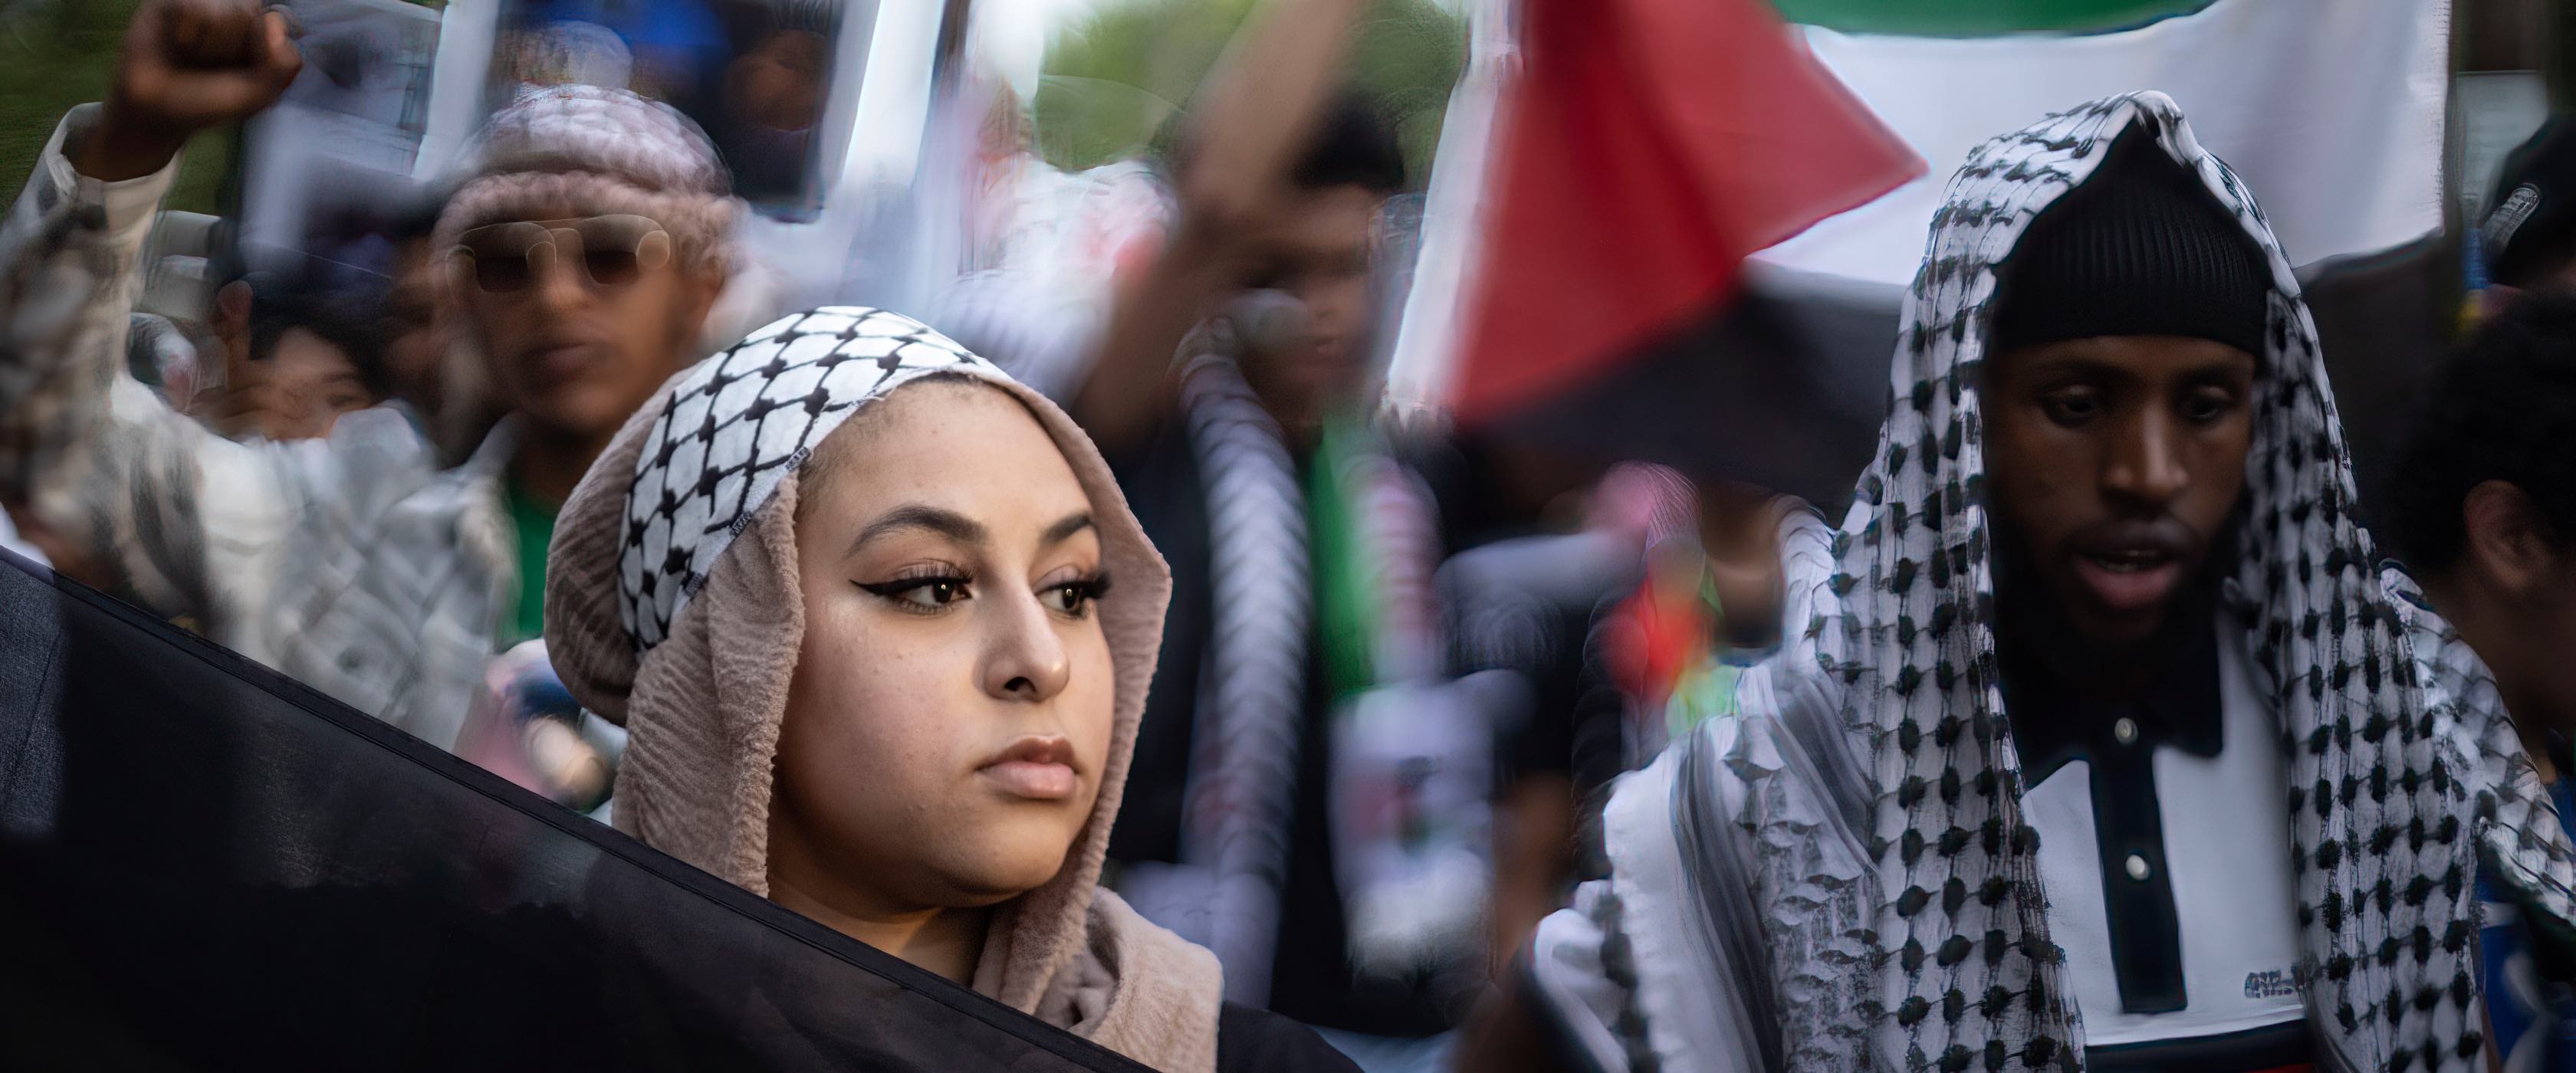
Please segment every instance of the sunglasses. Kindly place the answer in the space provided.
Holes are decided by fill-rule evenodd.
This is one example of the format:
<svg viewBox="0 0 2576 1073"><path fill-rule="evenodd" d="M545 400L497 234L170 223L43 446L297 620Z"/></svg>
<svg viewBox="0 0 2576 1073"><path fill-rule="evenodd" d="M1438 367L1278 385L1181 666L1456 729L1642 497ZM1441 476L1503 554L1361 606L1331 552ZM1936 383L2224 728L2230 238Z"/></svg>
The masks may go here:
<svg viewBox="0 0 2576 1073"><path fill-rule="evenodd" d="M460 271L469 272L477 289L489 295L521 292L534 284L542 267L561 263L578 265L592 287L616 287L633 283L643 273L660 267L672 258L672 241L667 231L650 218L628 214L612 214L573 219L507 222L464 231L451 255L459 262Z"/></svg>

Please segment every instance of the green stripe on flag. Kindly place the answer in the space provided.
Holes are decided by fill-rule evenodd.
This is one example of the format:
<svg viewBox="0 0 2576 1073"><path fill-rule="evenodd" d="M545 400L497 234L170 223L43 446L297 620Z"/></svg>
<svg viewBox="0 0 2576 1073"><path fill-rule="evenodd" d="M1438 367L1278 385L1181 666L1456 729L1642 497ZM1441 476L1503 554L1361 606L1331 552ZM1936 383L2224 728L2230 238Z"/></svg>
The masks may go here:
<svg viewBox="0 0 2576 1073"><path fill-rule="evenodd" d="M1813 25L1843 32L1948 37L1990 36L2029 31L2084 32L2125 29L2168 17L2196 12L2215 0L1773 0L1788 22Z"/></svg>

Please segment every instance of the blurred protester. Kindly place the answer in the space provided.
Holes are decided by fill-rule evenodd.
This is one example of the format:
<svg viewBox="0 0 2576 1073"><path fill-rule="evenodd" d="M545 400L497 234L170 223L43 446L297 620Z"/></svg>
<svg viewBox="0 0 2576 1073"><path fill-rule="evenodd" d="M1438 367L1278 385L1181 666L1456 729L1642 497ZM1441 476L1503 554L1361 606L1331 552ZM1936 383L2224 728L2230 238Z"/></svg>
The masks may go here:
<svg viewBox="0 0 2576 1073"><path fill-rule="evenodd" d="M726 156L744 196L754 198L797 194L807 185L815 131L825 107L836 11L821 0L775 0L762 6L761 25L737 34L741 52L725 68L721 94L723 122L718 127Z"/></svg>
<svg viewBox="0 0 2576 1073"><path fill-rule="evenodd" d="M1163 1071L1349 1069L1349 1064L1307 1030L1274 1015L1224 1004L1217 959L1145 920L1097 883L1147 695L1169 579L1096 449L1057 407L913 320L883 311L834 306L777 322L676 381L623 427L568 504L557 542L547 643L575 698L633 732L615 822L647 843L958 984Z"/></svg>
<svg viewBox="0 0 2576 1073"><path fill-rule="evenodd" d="M0 233L10 331L0 357L0 413L8 424L0 474L57 536L101 557L126 588L166 615L193 618L209 636L441 747L451 745L493 654L542 630L542 573L554 509L625 417L692 357L705 313L729 271L729 232L738 207L706 138L676 113L626 93L569 87L526 95L495 116L476 143L432 245L453 251L442 316L487 361L498 396L512 412L463 466L444 471L403 416L380 408L342 416L322 442L234 444L212 435L121 375L137 254L189 133L252 115L272 102L300 65L284 19L244 0L154 0L137 13L107 103L67 116Z"/></svg>
<svg viewBox="0 0 2576 1073"><path fill-rule="evenodd" d="M1891 415L1836 546L1836 572L1789 615L1814 625L1737 685L1747 715L1708 721L1618 788L1603 818L1611 873L1542 924L1521 989L1561 1026L1562 1058L1579 1067L1685 1070L2121 1066L2205 1069L2467 1067L2479 1055L2465 820L2389 598L2366 568L2371 541L2349 514L2354 487L2314 336L2274 239L2236 177L2202 150L2169 97L2143 92L2089 103L1976 149L1951 183L1900 331ZM1496 1068L1527 1056L1486 1051Z"/></svg>
<svg viewBox="0 0 2576 1073"><path fill-rule="evenodd" d="M2576 471L2570 470L2561 431L2576 421L2576 296L2539 292L2511 304L2486 323L2435 373L2392 486L2396 500L2385 530L2432 607L2407 604L2417 660L2430 691L2455 701L2471 787L2486 796L2478 877L2480 977L2494 1051L2508 1071L2576 1070L2576 850L2576 781L2565 777L2576 718L2576 535ZM2516 857L2515 845L2549 846L2546 868L2534 871Z"/></svg>
<svg viewBox="0 0 2576 1073"><path fill-rule="evenodd" d="M197 397L192 404L215 431L229 439L282 441L326 438L339 417L375 406L388 399L391 386L380 362L382 346L374 332L373 301L362 295L307 292L304 285L272 277L256 277L232 282L217 290L211 327L222 351L224 374L221 384Z"/></svg>
<svg viewBox="0 0 2576 1073"><path fill-rule="evenodd" d="M1597 522L1576 533L1521 534L1479 543L1450 557L1439 569L1438 588L1454 674L1464 677L1507 673L1519 680L1519 703L1495 707L1492 722L1497 743L1493 795L1492 875L1487 946L1490 973L1524 944L1539 920L1563 903L1571 884L1578 803L1573 781L1573 713L1578 710L1588 626L1599 609L1636 583L1641 550L1635 532Z"/></svg>
<svg viewBox="0 0 2576 1073"><path fill-rule="evenodd" d="M652 4L621 0L530 0L511 13L520 30L505 36L506 78L531 85L583 84L630 90L695 112L703 85L723 61L726 38L723 24L711 6L699 0L661 0Z"/></svg>
<svg viewBox="0 0 2576 1073"><path fill-rule="evenodd" d="M1176 596L1138 746L1136 786L1111 845L1115 885L1148 916L1212 947L1227 966L1228 995L1313 1024L1369 1070L1415 1068L1440 1060L1447 1030L1483 978L1479 897L1485 888L1491 739L1471 694L1433 684L1439 650L1429 598L1439 532L1423 482L1392 459L1369 421L1373 335L1383 318L1372 283L1378 208L1406 181L1399 147L1377 110L1338 88L1345 48L1363 0L1274 5L1201 90L1172 162L1178 214L1164 248L1117 294L1095 363L1067 407L1099 443L1147 531L1173 566Z"/></svg>
<svg viewBox="0 0 2576 1073"><path fill-rule="evenodd" d="M2564 116L2555 116L2508 155L2502 166L2479 233L2489 279L2485 295L2487 310L2499 309L2524 290L2576 288L2576 206L2569 203L2576 198L2576 125Z"/></svg>
<svg viewBox="0 0 2576 1073"><path fill-rule="evenodd" d="M1738 682L1745 671L1769 658L1807 625L1782 619L1787 610L1805 605L1789 592L1793 577L1806 586L1829 569L1830 530L1814 510L1795 498L1723 481L1695 482L1665 467L1633 465L1614 470L1598 492L1603 527L1631 534L1641 551L1641 567L1632 587L1593 624L1584 695L1574 734L1576 789L1587 801L1618 774L1639 768L1708 719L1741 714Z"/></svg>
<svg viewBox="0 0 2576 1073"><path fill-rule="evenodd" d="M418 195L382 222L387 249L388 284L380 304L372 311L376 317L375 331L381 341L381 370L391 398L407 406L423 434L447 448L443 434L448 430L446 370L450 341L437 316L441 274L448 261L434 247L435 230L446 200L443 196ZM479 439L485 429L472 429L467 439Z"/></svg>

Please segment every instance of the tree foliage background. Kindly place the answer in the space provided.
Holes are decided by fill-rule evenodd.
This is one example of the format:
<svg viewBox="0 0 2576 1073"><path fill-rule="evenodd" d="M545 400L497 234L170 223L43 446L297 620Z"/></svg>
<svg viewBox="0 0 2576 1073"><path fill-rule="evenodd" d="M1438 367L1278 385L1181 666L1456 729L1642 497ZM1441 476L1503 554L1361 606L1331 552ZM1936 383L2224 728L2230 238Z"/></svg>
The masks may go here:
<svg viewBox="0 0 2576 1073"><path fill-rule="evenodd" d="M0 0L0 182L13 197L24 183L62 114L75 105L102 99L114 69L119 41L140 0ZM230 155L232 132L213 131L193 141L186 154L168 208L214 212Z"/></svg>
<svg viewBox="0 0 2576 1073"><path fill-rule="evenodd" d="M1172 132L1171 117L1182 109L1258 0L1113 0L1051 41L1034 107L1038 146L1049 163L1065 169L1087 168L1147 149L1163 150ZM1412 182L1418 187L1427 175L1449 93L1463 66L1466 43L1464 18L1430 0L1384 0L1374 6L1352 53L1353 82L1396 121Z"/></svg>

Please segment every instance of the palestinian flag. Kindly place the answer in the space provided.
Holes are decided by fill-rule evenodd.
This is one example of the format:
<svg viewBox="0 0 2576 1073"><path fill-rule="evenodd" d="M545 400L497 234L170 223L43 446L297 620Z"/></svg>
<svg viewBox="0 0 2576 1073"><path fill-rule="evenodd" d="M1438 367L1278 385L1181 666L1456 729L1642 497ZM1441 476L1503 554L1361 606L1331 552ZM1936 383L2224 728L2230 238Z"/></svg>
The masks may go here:
<svg viewBox="0 0 2576 1073"><path fill-rule="evenodd" d="M2303 266L2403 246L2440 229L2449 39L2448 0L1776 0L1815 57L1931 165L1926 176L1758 255L1768 266L1895 286L1910 280L1920 260L1928 224L1948 177L1974 145L2056 110L2110 93L2163 89L2183 107L2202 143L2230 164L2256 193L2292 263Z"/></svg>
<svg viewBox="0 0 2576 1073"><path fill-rule="evenodd" d="M1887 365L1905 285L1916 272L1943 187L1971 147L2051 113L2110 93L2159 88L2181 102L2201 140L2246 178L2306 281L2367 499L2414 389L2456 310L2441 233L2449 0L1775 0L1777 38L1743 27L1681 69L1650 68L1663 49L1623 53L1624 69L1667 80L1630 86L1630 111L1690 93L1734 92L1755 106L1719 133L1727 152L1645 151L1609 136L1636 124L1604 95L1544 109L1582 180L1557 189L1515 180L1530 118L1513 93L1550 76L1546 33L1614 40L1617 18L1674 18L1661 0L1612 0L1582 7L1588 21L1548 20L1556 0L1528 0L1517 23L1500 0L1469 3L1476 42L1447 119L1425 214L1421 262L1394 347L1388 390L1396 407L1451 407L1463 426L1596 459L1639 458L1800 494L1828 506L1847 493L1884 416ZM1742 200L1728 211L1773 210L1760 221L1784 237L1743 257L1740 274L1703 270L1681 303L1661 240L1710 233L1671 211L1662 188L1757 193L1784 176L1808 199ZM1552 233L1643 243L1633 258L1599 241L1564 255L1533 256L1526 220ZM1823 88L1797 75L1772 84L1727 81L1740 50L1770 54L1773 71L1822 71ZM1910 176L1848 165L1869 160L1872 129L1923 162ZM1835 153L1788 152L1763 123L1786 116ZM1582 325L1580 331L1515 330L1534 310ZM1677 0L1673 6L1706 9L1759 5Z"/></svg>
<svg viewBox="0 0 2576 1073"><path fill-rule="evenodd" d="M1464 416L1483 416L1538 400L1731 294L1746 255L1795 234L1821 218L1873 199L1920 171L1922 165L1798 45L1761 0L1531 0L1522 7L1523 71L1505 90L1492 146L1491 203L1463 341L1471 363L1452 400Z"/></svg>

